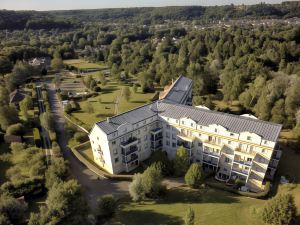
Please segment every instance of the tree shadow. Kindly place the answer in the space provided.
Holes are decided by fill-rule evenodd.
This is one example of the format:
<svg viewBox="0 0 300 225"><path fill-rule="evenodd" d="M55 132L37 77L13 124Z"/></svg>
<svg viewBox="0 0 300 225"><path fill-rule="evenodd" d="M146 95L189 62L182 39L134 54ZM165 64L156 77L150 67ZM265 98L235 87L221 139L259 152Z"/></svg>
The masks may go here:
<svg viewBox="0 0 300 225"><path fill-rule="evenodd" d="M131 210L125 211L127 210L122 210L122 211L118 216L119 221L115 223L111 223L113 224L136 225L144 224L142 225L151 225L155 224L166 225L179 225L183 224L183 221L181 217L175 216L167 215L156 212L152 210Z"/></svg>
<svg viewBox="0 0 300 225"><path fill-rule="evenodd" d="M200 189L198 190L192 189L174 188L169 190L168 191L166 195L166 196L161 199L158 199L156 202L160 204L184 203L221 203L228 204L235 203L239 202L238 197L237 199L238 196L232 193L211 188Z"/></svg>

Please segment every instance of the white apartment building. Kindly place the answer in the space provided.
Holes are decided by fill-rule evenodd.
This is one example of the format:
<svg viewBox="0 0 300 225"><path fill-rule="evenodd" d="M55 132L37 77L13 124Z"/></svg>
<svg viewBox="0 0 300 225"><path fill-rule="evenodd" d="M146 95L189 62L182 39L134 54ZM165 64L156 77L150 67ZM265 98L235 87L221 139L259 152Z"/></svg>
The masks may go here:
<svg viewBox="0 0 300 225"><path fill-rule="evenodd" d="M187 151L192 162L200 163L205 169L216 171L216 179L223 181L239 178L244 181L246 186L252 191L257 192L263 190L266 179L272 179L275 173L281 155L281 151L276 143L281 129L281 125L259 120L248 115L240 116L214 111L202 108L189 106L192 96L192 80L180 76L171 87L161 100L151 103L96 123L89 135L95 162L101 167L113 174L130 171L137 167L141 162L149 157L153 151L164 150L170 159L174 159L178 147L183 146Z"/></svg>

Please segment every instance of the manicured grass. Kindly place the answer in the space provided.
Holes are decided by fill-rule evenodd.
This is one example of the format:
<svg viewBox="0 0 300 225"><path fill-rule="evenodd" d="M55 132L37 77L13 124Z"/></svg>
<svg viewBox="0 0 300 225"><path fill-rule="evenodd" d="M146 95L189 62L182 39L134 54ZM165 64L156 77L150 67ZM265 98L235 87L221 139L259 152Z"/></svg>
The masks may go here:
<svg viewBox="0 0 300 225"><path fill-rule="evenodd" d="M148 201L140 203L134 203L129 200L124 200L121 205L120 210L111 224L138 225L142 224L146 225L159 224L178 225L183 224L183 219L188 208L191 207L195 210L195 224L198 225L202 224L217 225L221 224L228 225L238 225L242 224L247 225L263 225L259 218L259 214L265 202L264 200L253 199L236 195L216 189L192 190L185 190L181 188L169 190L165 198L157 201Z"/></svg>
<svg viewBox="0 0 300 225"><path fill-rule="evenodd" d="M96 122L106 119L106 118L114 115L115 109L115 102L117 97L121 95L121 90L127 85L119 84L115 83L117 82L110 82L104 87L102 87L102 91L98 96L90 98L87 101L92 103L93 108L95 113L89 113L85 111L84 112L86 101L83 101L79 103L81 107L82 111L72 113L72 115L90 127ZM148 103L153 97L155 93L142 93L138 91L136 94L132 92L130 101L128 103L123 96L121 97L118 109L119 109L118 113L122 113Z"/></svg>
<svg viewBox="0 0 300 225"><path fill-rule="evenodd" d="M78 69L106 69L107 67L107 66L94 63L91 63L83 59L73 59L69 60L63 60L64 64L73 66L77 68Z"/></svg>

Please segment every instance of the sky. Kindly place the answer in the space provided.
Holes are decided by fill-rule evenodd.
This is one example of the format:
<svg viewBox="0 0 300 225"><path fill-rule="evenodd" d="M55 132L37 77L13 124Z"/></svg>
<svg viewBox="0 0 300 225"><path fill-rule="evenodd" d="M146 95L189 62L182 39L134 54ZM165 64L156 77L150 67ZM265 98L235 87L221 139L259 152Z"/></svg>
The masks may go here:
<svg viewBox="0 0 300 225"><path fill-rule="evenodd" d="M210 5L227 5L232 3L237 5L240 4L248 4L246 5L254 4L262 2L269 3L281 3L283 0L0 0L0 9L19 10L54 10L77 9L85 9L108 8L138 7L157 6L171 6L178 5L176 6L187 5L201 5L205 6Z"/></svg>

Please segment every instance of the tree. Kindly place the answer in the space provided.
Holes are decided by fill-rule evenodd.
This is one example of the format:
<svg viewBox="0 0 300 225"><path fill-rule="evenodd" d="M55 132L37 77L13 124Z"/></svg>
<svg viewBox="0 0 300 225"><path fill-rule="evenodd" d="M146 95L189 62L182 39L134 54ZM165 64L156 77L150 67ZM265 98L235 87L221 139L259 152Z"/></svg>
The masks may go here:
<svg viewBox="0 0 300 225"><path fill-rule="evenodd" d="M88 218L88 214L87 205L85 201L80 187L77 181L73 179L63 182L55 183L48 193L47 201L47 207L41 207L39 213L32 213L30 216L29 225L59 224L64 224L77 225L86 224Z"/></svg>
<svg viewBox="0 0 300 225"><path fill-rule="evenodd" d="M113 195L105 195L98 199L98 206L99 216L103 218L111 218L115 213L117 209L117 201L114 197Z"/></svg>
<svg viewBox="0 0 300 225"><path fill-rule="evenodd" d="M297 210L294 201L294 197L290 194L280 194L269 200L263 209L262 216L263 221L267 224L278 225L288 225L292 223L295 219Z"/></svg>
<svg viewBox="0 0 300 225"><path fill-rule="evenodd" d="M33 70L31 66L27 63L21 62L23 61L18 61L14 66L12 71L8 78L7 83L8 81L8 88L11 92L12 91L20 85L22 84L29 78L33 75Z"/></svg>
<svg viewBox="0 0 300 225"><path fill-rule="evenodd" d="M45 112L40 115L41 126L43 126L46 130L50 131L54 131L55 129L55 120L53 115L51 115L53 114L49 112Z"/></svg>
<svg viewBox="0 0 300 225"><path fill-rule="evenodd" d="M158 196L162 186L161 182L162 180L162 174L161 169L158 163L154 163L146 169L143 174L143 188L145 192L145 194L149 197L154 197Z"/></svg>
<svg viewBox="0 0 300 225"><path fill-rule="evenodd" d="M20 104L20 109L21 113L24 117L27 120L29 116L28 115L28 110L32 108L33 104L32 99L30 96L26 96L20 103L19 106Z"/></svg>
<svg viewBox="0 0 300 225"><path fill-rule="evenodd" d="M187 150L182 146L181 146L177 149L176 153L176 157L174 161L174 171L176 176L183 176L185 174L189 167L189 158L187 152Z"/></svg>
<svg viewBox="0 0 300 225"><path fill-rule="evenodd" d="M1 214L0 220L0 224L3 225L8 224L6 225L13 224L22 224L24 223L26 208L27 210L27 205L16 199L7 195L1 195L0 198L0 216Z"/></svg>
<svg viewBox="0 0 300 225"><path fill-rule="evenodd" d="M124 86L123 93L124 97L126 101L130 101L131 96L131 92L128 86L126 86L125 88Z"/></svg>
<svg viewBox="0 0 300 225"><path fill-rule="evenodd" d="M25 131L24 126L20 123L15 124L11 125L7 128L6 133L6 134L11 135L23 135Z"/></svg>
<svg viewBox="0 0 300 225"><path fill-rule="evenodd" d="M6 105L8 105L10 100L9 97L9 93L6 87L0 86L0 104L1 106Z"/></svg>
<svg viewBox="0 0 300 225"><path fill-rule="evenodd" d="M195 218L195 214L193 209L190 207L189 207L187 211L185 216L185 220L183 221L185 221L185 225L194 225Z"/></svg>
<svg viewBox="0 0 300 225"><path fill-rule="evenodd" d="M129 193L132 198L133 201L139 201L145 198L145 193L143 185L143 175L139 173L138 173L134 175L133 180L130 184L129 187Z"/></svg>
<svg viewBox="0 0 300 225"><path fill-rule="evenodd" d="M17 110L13 107L9 106L0 106L0 121L1 129L6 130L6 128L10 125L17 123L19 121L18 114Z"/></svg>
<svg viewBox="0 0 300 225"><path fill-rule="evenodd" d="M48 168L45 174L45 181L46 179L45 185L48 190L50 190L55 183L58 183L63 181L67 179L70 175L70 173L68 165L66 161L65 162L63 158L54 158L51 162L51 164Z"/></svg>
<svg viewBox="0 0 300 225"><path fill-rule="evenodd" d="M102 86L105 86L107 83L106 79L103 73L101 72L99 72L98 75L98 79L101 83Z"/></svg>
<svg viewBox="0 0 300 225"><path fill-rule="evenodd" d="M63 62L61 56L59 52L56 52L54 55L53 59L51 61L51 66L54 70L58 71L59 70L63 67Z"/></svg>
<svg viewBox="0 0 300 225"><path fill-rule="evenodd" d="M0 75L3 75L10 72L13 67L13 66L8 57L2 56L0 56Z"/></svg>
<svg viewBox="0 0 300 225"><path fill-rule="evenodd" d="M186 184L193 188L198 187L202 184L203 180L203 171L201 166L197 163L192 163L190 167L185 176L185 180Z"/></svg>

